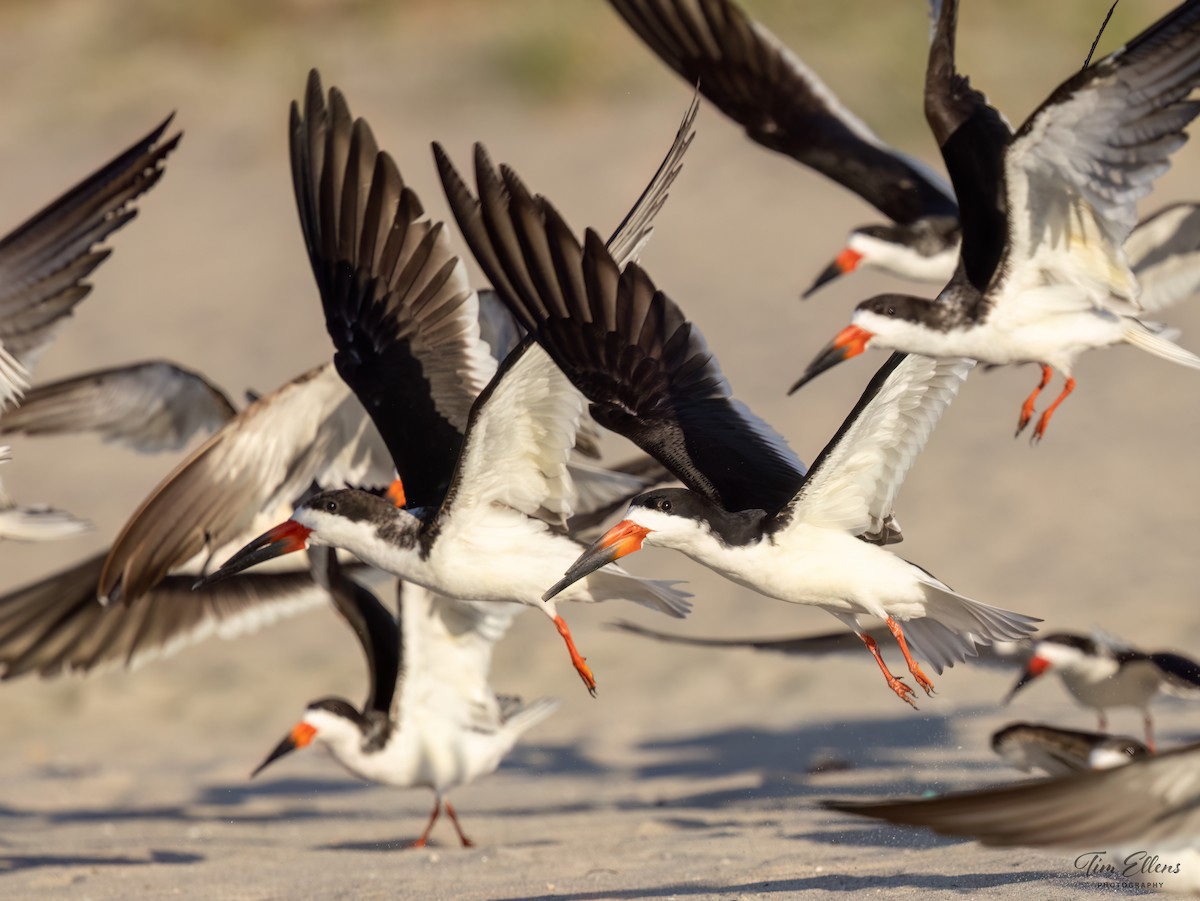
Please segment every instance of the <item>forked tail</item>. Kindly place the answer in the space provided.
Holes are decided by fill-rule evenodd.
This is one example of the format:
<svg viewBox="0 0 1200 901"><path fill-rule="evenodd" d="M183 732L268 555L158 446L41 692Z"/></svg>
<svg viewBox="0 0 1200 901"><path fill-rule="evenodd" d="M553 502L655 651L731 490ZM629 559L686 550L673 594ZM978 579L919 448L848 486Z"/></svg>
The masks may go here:
<svg viewBox="0 0 1200 901"><path fill-rule="evenodd" d="M900 622L903 631L913 649L941 674L943 669L978 653L978 646L1026 638L1035 632L1040 619L986 604L958 595L940 583L926 582L926 616Z"/></svg>

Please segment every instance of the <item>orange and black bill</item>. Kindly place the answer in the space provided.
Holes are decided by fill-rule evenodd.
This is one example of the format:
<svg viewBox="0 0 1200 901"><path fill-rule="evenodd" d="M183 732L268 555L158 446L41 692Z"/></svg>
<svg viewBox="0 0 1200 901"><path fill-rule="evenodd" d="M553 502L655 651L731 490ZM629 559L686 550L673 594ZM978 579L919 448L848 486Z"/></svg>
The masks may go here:
<svg viewBox="0 0 1200 901"><path fill-rule="evenodd" d="M864 351L873 334L857 326L851 325L841 331L813 360L800 378L787 392L790 396L818 375L849 358L859 355Z"/></svg>
<svg viewBox="0 0 1200 901"><path fill-rule="evenodd" d="M847 247L825 268L810 287L801 295L802 299L807 299L826 284L844 275L854 271L862 257L859 253Z"/></svg>
<svg viewBox="0 0 1200 901"><path fill-rule="evenodd" d="M1023 688L1035 679L1043 674L1049 666L1049 661L1039 657L1033 657L1028 663L1018 680L1005 697L1003 703L1007 704Z"/></svg>
<svg viewBox="0 0 1200 901"><path fill-rule="evenodd" d="M624 519L602 536L585 551L568 570L562 579L543 595L542 600L548 600L584 577L621 557L639 550L646 534L651 530Z"/></svg>
<svg viewBox="0 0 1200 901"><path fill-rule="evenodd" d="M275 748L270 754L251 774L251 778L257 776L262 770L281 757L299 748L303 748L309 744L316 732L316 728L305 722L299 722L290 732Z"/></svg>
<svg viewBox="0 0 1200 901"><path fill-rule="evenodd" d="M231 557L223 566L193 583L193 589L209 586L263 562L285 554L305 549L312 530L290 519L255 539Z"/></svg>

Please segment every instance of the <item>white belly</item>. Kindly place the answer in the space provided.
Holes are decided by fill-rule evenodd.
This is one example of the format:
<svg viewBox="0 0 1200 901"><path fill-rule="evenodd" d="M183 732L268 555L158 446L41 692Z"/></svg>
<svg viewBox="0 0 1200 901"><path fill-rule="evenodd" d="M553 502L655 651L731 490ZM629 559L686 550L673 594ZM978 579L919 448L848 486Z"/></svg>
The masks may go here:
<svg viewBox="0 0 1200 901"><path fill-rule="evenodd" d="M724 549L718 554L684 552L735 582L772 597L793 603L819 606L833 611L910 618L924 614L924 590L911 564L889 552L841 532L802 525L789 529L785 543L762 542L742 548Z"/></svg>

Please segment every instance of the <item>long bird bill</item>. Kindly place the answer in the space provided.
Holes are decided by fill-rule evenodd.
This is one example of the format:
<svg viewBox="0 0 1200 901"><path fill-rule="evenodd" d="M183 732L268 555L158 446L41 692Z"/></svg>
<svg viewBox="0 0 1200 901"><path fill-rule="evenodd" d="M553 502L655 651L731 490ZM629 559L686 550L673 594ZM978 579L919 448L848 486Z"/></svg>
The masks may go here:
<svg viewBox="0 0 1200 901"><path fill-rule="evenodd" d="M800 378L787 392L790 396L818 375L849 358L860 355L865 349L874 334L860 327L851 325L841 331L813 360Z"/></svg>
<svg viewBox="0 0 1200 901"><path fill-rule="evenodd" d="M577 559L568 570L562 579L542 596L542 600L548 600L576 582L604 566L640 549L645 537L651 530L627 520L623 520L603 535Z"/></svg>
<svg viewBox="0 0 1200 901"><path fill-rule="evenodd" d="M305 549L311 529L290 519L257 537L235 554L221 567L193 583L193 589L206 587L273 558Z"/></svg>
<svg viewBox="0 0 1200 901"><path fill-rule="evenodd" d="M826 284L838 278L855 270L863 255L846 246L839 254L821 273L810 287L801 295L801 299L807 299Z"/></svg>
<svg viewBox="0 0 1200 901"><path fill-rule="evenodd" d="M1019 691L1046 671L1049 666L1049 661L1039 657L1033 657L1028 663L1018 680L1004 698L1003 703L1007 705Z"/></svg>
<svg viewBox="0 0 1200 901"><path fill-rule="evenodd" d="M316 728L305 722L297 723L286 737L278 744L268 756L251 774L250 779L256 777L262 770L281 757L297 749L302 748L310 744L316 732Z"/></svg>

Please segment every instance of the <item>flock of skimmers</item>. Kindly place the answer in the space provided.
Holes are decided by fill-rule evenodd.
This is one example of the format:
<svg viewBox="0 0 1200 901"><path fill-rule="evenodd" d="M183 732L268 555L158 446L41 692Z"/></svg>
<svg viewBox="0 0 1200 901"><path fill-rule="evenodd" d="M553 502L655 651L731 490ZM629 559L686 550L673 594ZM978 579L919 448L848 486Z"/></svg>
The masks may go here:
<svg viewBox="0 0 1200 901"><path fill-rule="evenodd" d="M697 327L636 261L691 142L698 101L693 101L660 168L610 238L572 228L554 206L478 145L465 177L437 143L433 154L457 227L491 287L471 286L452 230L433 218L336 87L325 92L315 71L290 115L290 162L300 223L334 351L333 359L240 409L199 375L157 361L30 387L30 365L89 287L110 235L135 216L134 202L157 182L181 136L165 138L169 119L0 241L0 432L36 434L91 430L144 451L181 448L198 431L216 432L150 493L105 553L0 599L0 663L5 678L140 663L212 634L231 635L329 600L359 638L372 678L363 707L332 697L314 701L263 767L294 748L321 742L354 774L387 784L432 787L436 800L421 845L443 806L467 845L445 792L494 769L521 734L555 710L550 699L527 705L496 695L487 681L492 648L525 605L551 618L588 690L596 683L556 604L624 599L682 618L691 605L675 583L632 576L615 561L647 545L673 548L761 595L829 610L850 632L758 644L781 651L819 652L866 644L891 691L909 705L945 667L977 655L1024 664L1018 688L1052 670L1080 702L1099 711L1129 705L1146 714L1146 742L1021 723L996 735L1005 757L1052 772L1051 780L971 795L860 806L855 811L1000 843L1195 842L1200 833L1200 745L1154 755L1148 704L1161 690L1200 691L1200 665L1172 653L1142 653L1105 634L1034 636L1039 619L969 599L888 548L902 538L892 508L903 479L974 364L1038 363L1043 377L1019 410L1018 434L1032 421L1039 394L1057 369L1067 381L1033 426L1038 439L1073 386L1072 365L1083 351L1124 342L1191 369L1200 362L1147 317L1200 289L1200 205L1179 203L1138 222L1134 207L1166 169L1200 109L1200 0L1183 3L1121 48L1068 78L1016 131L955 68L956 0L934 9L924 105L951 183L880 142L785 46L728 0L608 0L652 50L754 139L849 187L892 221L857 229L811 290L862 266L944 286L933 300L891 293L864 301L796 385L873 345L893 351L815 462L806 468L778 433L737 400ZM5 536L32 540L76 535L86 524L61 511L6 504L0 523ZM646 454L613 468L596 462L598 428L626 436ZM368 565L398 577L395 615L355 578ZM307 569L246 571L271 558L308 549ZM914 685L889 671L878 646L895 641ZM594 538L619 509L625 517Z"/></svg>

